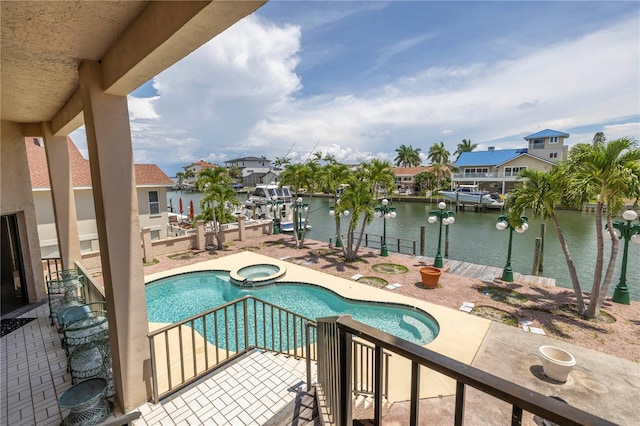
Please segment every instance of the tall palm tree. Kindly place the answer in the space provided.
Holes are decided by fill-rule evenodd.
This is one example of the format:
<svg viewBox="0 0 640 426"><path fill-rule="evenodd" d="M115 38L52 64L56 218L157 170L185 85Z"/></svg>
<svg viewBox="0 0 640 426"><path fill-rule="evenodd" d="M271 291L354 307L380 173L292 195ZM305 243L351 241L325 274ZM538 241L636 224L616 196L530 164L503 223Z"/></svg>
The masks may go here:
<svg viewBox="0 0 640 426"><path fill-rule="evenodd" d="M341 234L337 235L340 240L345 260L350 262L355 261L362 241L366 224L370 223L373 217L375 201L372 194L369 183L355 177L355 174L342 193L340 199L340 203L336 205L335 214L337 216L349 211L348 222L348 226L346 234L346 243ZM358 239L356 244L354 235L361 218L362 217L362 225Z"/></svg>
<svg viewBox="0 0 640 426"><path fill-rule="evenodd" d="M334 163L330 163L324 166L320 175L320 180L324 189L330 193L335 201L334 208L334 213L339 196L339 189L349 181L351 173L350 169L345 165ZM340 214L334 214L335 226L336 230L336 236L339 236L341 232L340 223Z"/></svg>
<svg viewBox="0 0 640 426"><path fill-rule="evenodd" d="M380 191L388 192L395 187L395 176L394 171L390 162L377 159L373 159L362 164L358 171L363 181L368 182L374 199L377 199Z"/></svg>
<svg viewBox="0 0 640 426"><path fill-rule="evenodd" d="M450 155L449 151L444 147L444 142L440 142L434 144L430 147L428 155L428 159L434 163L448 163Z"/></svg>
<svg viewBox="0 0 640 426"><path fill-rule="evenodd" d="M312 177L311 170L308 165L301 163L296 163L292 164L286 164L284 169L279 176L280 186L288 186L292 188L296 199L301 196L300 189L309 185ZM293 232L297 248L303 248L304 235L306 232L306 227L303 227L303 235L299 238L298 232ZM298 216L294 214L293 219L294 229L298 229Z"/></svg>
<svg viewBox="0 0 640 426"><path fill-rule="evenodd" d="M463 139L462 142L457 145L457 148L453 155L456 155L456 159L459 158L460 154L464 153L465 152L472 152L476 147L477 149L478 144L472 144L471 139L467 140L468 139Z"/></svg>
<svg viewBox="0 0 640 426"><path fill-rule="evenodd" d="M608 292L613 276L618 249L618 240L614 232L612 217L624 208L624 198L637 198L640 194L640 150L636 141L630 138L623 138L607 142L597 141L591 144L578 144L571 149L567 165L568 181L566 187L570 199L579 204L596 200L595 220L597 247L591 298L587 312L587 317L591 318L599 316L601 306ZM603 278L604 254L604 240L602 230L602 219L605 204L607 206L606 215L606 223L612 243L608 266Z"/></svg>
<svg viewBox="0 0 640 426"><path fill-rule="evenodd" d="M218 201L224 206L224 201L219 201L220 195L223 191L223 186L229 186L233 190L225 168L221 167L217 167L210 169L204 169L199 172L196 182L196 188L205 194L201 200L201 206L203 207L209 202L212 206L212 210L213 228L217 243L217 247L219 250L223 248L223 243L221 231L216 215L215 203Z"/></svg>
<svg viewBox="0 0 640 426"><path fill-rule="evenodd" d="M420 156L419 156L421 149L419 148L413 148L412 145L407 146L403 144L395 150L397 154L394 160L396 166L403 167L415 167L421 164Z"/></svg>
<svg viewBox="0 0 640 426"><path fill-rule="evenodd" d="M507 199L506 208L514 217L521 217L525 209L530 208L535 218L551 219L563 251L568 268L571 281L576 298L579 315L585 315L585 304L579 280L574 262L563 234L555 212L555 207L562 202L564 183L561 168L556 168L548 172L531 169L526 169L520 172L519 177L523 182L512 191Z"/></svg>

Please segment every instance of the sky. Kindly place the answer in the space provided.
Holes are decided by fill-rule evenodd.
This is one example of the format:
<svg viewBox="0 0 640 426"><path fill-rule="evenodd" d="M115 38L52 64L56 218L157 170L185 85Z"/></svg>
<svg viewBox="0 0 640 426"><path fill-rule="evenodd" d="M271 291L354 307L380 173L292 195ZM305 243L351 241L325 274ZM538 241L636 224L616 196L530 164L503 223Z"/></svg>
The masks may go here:
<svg viewBox="0 0 640 426"><path fill-rule="evenodd" d="M332 155L339 161L351 165L374 158L393 161L401 144L420 149L423 165L430 163L426 155L433 144L442 142L452 154L463 138L478 144L478 150L526 147L525 136L547 128L571 134L567 144L590 142L596 132L602 131L609 140L627 136L640 140L640 1L540 1L448 2L426 1L362 2L340 1L271 1L144 85L128 96L135 163L155 163L171 177L191 162L202 160L216 164L242 157L290 158L292 162L305 162L314 151ZM83 126L70 135L86 157L86 139Z"/></svg>

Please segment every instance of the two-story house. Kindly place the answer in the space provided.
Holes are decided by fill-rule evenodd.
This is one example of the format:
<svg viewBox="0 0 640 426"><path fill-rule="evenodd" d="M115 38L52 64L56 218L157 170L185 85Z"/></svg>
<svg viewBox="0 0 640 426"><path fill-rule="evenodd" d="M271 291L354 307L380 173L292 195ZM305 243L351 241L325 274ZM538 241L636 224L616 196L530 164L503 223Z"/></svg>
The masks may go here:
<svg viewBox="0 0 640 426"><path fill-rule="evenodd" d="M454 163L458 171L452 175L452 187L461 184L473 184L478 185L480 189L495 192L505 193L515 186L519 172L524 169L532 169L548 171L557 163L567 157L568 147L564 143L570 134L548 129L523 137L529 143L527 148L508 149L500 150L491 147L486 151L463 152Z"/></svg>
<svg viewBox="0 0 640 426"><path fill-rule="evenodd" d="M35 207L37 227L42 257L58 257L58 242L45 149L40 138L25 138L26 151ZM168 217L167 208L167 188L173 185L172 180L155 164L134 164L137 193L140 228L150 228L152 240L167 238ZM67 142L78 224L81 253L99 251L96 220L89 161L84 158L71 139L67 137Z"/></svg>
<svg viewBox="0 0 640 426"><path fill-rule="evenodd" d="M242 176L242 185L249 187L254 187L259 184L277 183L277 175L274 174L271 165L271 161L263 157L262 158L254 157L243 157L230 160L225 162L225 166L229 168L234 167L238 168L241 172Z"/></svg>

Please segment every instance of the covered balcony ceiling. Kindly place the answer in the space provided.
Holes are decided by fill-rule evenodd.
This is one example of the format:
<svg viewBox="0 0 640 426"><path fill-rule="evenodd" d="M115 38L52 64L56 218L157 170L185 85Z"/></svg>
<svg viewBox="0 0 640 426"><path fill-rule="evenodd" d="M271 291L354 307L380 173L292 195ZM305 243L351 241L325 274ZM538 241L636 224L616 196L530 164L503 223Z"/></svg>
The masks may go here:
<svg viewBox="0 0 640 426"><path fill-rule="evenodd" d="M73 130L82 124L82 110L78 92L79 85L78 68L83 60L101 61L103 74L103 89L108 93L122 96L126 95L261 6L265 1L184 1L170 2L138 1L2 1L1 6L1 100L0 119L22 123L38 123L51 120L55 132L62 134Z"/></svg>

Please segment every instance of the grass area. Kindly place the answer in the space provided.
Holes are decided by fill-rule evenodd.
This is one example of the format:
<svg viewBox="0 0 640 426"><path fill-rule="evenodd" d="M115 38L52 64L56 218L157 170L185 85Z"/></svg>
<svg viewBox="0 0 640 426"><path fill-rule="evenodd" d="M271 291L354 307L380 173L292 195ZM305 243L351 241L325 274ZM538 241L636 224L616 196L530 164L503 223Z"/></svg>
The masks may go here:
<svg viewBox="0 0 640 426"><path fill-rule="evenodd" d="M505 303L509 305L520 305L527 302L528 300L526 296L516 291L502 287L492 286L479 287L477 291L484 295L489 297L493 300L499 302Z"/></svg>
<svg viewBox="0 0 640 426"><path fill-rule="evenodd" d="M403 274L408 272L410 270L406 266L397 264L385 263L379 263L381 264L376 264L371 267L375 272L390 274Z"/></svg>
<svg viewBox="0 0 640 426"><path fill-rule="evenodd" d="M503 323L504 324L517 327L518 323L517 319L509 313L503 310L496 308L488 306L476 306L471 313L477 316L494 321Z"/></svg>
<svg viewBox="0 0 640 426"><path fill-rule="evenodd" d="M190 251L185 251L187 252L181 252L173 254L166 256L170 259L175 260L189 260L194 258L195 254L194 253Z"/></svg>
<svg viewBox="0 0 640 426"><path fill-rule="evenodd" d="M365 284L370 285L377 288L382 288L388 285L387 281L381 278L372 276L365 276L358 279L357 282Z"/></svg>
<svg viewBox="0 0 640 426"><path fill-rule="evenodd" d="M157 258L153 258L150 262L143 263L143 265L144 267L154 265L160 262L159 261Z"/></svg>

